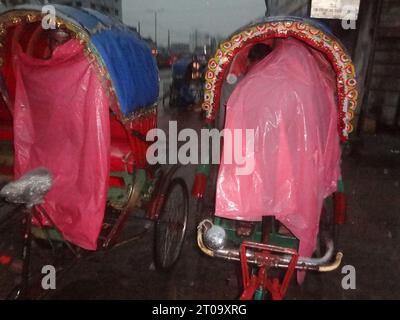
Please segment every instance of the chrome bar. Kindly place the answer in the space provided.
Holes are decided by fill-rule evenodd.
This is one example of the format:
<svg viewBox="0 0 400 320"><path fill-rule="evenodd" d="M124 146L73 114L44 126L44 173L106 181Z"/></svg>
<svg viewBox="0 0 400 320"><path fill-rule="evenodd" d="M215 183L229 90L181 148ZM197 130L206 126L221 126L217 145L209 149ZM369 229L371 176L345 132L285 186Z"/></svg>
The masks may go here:
<svg viewBox="0 0 400 320"><path fill-rule="evenodd" d="M333 258L334 247L332 239L326 239L325 244L327 249L325 254L320 258L299 257L296 267L297 270L310 270L322 272L328 272L337 269L340 265L343 256L342 252L338 252L333 262L328 262ZM197 229L197 240L199 248L208 256L220 258L230 261L240 261L240 257L239 248L224 248L216 250L212 250L205 245L203 241L203 235L207 230L213 226L212 221L206 219L200 223ZM287 268L290 262L291 256L289 255L272 255L268 259L264 259L251 250L247 250L246 254L249 263L257 265L264 264L274 267L281 268Z"/></svg>

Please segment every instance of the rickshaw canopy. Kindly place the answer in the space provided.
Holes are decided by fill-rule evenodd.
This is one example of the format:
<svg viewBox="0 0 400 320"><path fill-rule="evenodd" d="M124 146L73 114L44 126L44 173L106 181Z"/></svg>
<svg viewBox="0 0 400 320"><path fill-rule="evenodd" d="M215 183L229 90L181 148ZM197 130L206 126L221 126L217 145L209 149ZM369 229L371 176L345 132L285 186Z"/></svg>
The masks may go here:
<svg viewBox="0 0 400 320"><path fill-rule="evenodd" d="M91 9L85 8L79 9L62 5L54 5L56 12L56 22L57 28L63 27L72 32L74 36L84 44L86 52L97 64L103 83L112 98L111 102L111 108L121 120L126 121L147 110L153 108L158 97L159 87L158 69L150 49L144 41L134 32L117 20L113 19ZM32 24L36 22L40 22L43 17L41 6L31 5L22 5L3 13L0 17L0 32L5 35L8 29L21 24ZM6 53L2 51L2 62L7 63ZM33 34L31 30L27 30L27 34ZM29 38L25 41L29 42Z"/></svg>
<svg viewBox="0 0 400 320"><path fill-rule="evenodd" d="M229 69L234 59L240 51L246 48L250 44L280 38L284 39L292 37L301 41L313 48L323 53L325 57L329 60L336 74L337 104L338 115L337 124L339 135L343 141L347 141L348 135L353 129L351 122L354 116L354 112L356 108L358 94L356 84L356 78L355 69L350 57L339 40L320 24L313 20L294 17L263 17L247 25L235 32L226 40L220 44L214 56L209 62L205 78L206 81L203 108L206 112L207 120L211 122L215 119L219 106L222 85L227 75Z"/></svg>

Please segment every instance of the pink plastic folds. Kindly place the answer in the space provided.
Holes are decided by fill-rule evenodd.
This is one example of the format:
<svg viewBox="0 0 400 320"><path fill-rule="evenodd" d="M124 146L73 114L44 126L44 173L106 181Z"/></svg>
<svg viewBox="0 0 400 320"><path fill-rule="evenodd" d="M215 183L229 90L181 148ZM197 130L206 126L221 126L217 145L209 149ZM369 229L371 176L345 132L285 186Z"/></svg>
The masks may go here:
<svg viewBox="0 0 400 320"><path fill-rule="evenodd" d="M216 215L224 218L254 221L259 221L264 216L273 215L287 227L300 241L300 255L311 256L315 247L316 238L318 231L320 214L324 198L336 190L337 181L340 175L340 150L337 123L335 76L329 63L320 53L310 49L298 40L277 40L275 50L267 57L254 66L238 84L228 101L225 129L254 129L255 134L254 153L246 155L246 162L254 156L254 169L249 175L236 175L237 164L221 164L217 184ZM223 159L227 151L225 143Z"/></svg>
<svg viewBox="0 0 400 320"><path fill-rule="evenodd" d="M14 111L15 157L15 173L17 178L34 168L47 167L55 179L53 187L46 197L44 207L66 239L77 245L89 250L95 250L104 215L108 186L110 137L108 100L95 70L85 56L82 45L76 40L71 40L65 44L57 48L50 60L35 59L25 54L18 48L14 55L14 68L16 76L16 95Z"/></svg>

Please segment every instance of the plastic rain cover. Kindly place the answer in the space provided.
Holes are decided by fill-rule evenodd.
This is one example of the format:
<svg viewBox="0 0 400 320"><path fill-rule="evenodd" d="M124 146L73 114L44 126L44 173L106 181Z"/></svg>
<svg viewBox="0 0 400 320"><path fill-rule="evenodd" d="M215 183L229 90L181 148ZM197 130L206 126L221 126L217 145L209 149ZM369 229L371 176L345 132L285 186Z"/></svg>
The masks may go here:
<svg viewBox="0 0 400 320"><path fill-rule="evenodd" d="M33 58L21 52L21 48L16 48L13 61L16 75L16 93L14 111L15 157L15 172L16 178L37 167L47 167L53 176L53 187L45 198L44 208L68 241L89 250L95 250L104 215L109 173L109 148L110 142L108 98L103 90L96 72L85 56L82 45L76 40L71 40L55 50L51 59L43 60Z"/></svg>
<svg viewBox="0 0 400 320"><path fill-rule="evenodd" d="M273 215L288 228L300 241L299 253L303 256L311 256L314 250L318 231L320 214L324 198L336 190L337 181L340 175L340 149L337 128L337 117L335 91L335 76L329 63L321 54L295 39L277 40L276 46L272 53L251 68L247 75L239 82L228 101L226 115L225 129L243 129L243 142L245 138L244 129L255 129L254 153L245 153L245 144L239 146L247 162L254 156L254 170L248 175L236 175L237 164L221 164L217 184L216 215L224 218L253 221L260 221L263 216ZM228 151L224 143L223 160Z"/></svg>

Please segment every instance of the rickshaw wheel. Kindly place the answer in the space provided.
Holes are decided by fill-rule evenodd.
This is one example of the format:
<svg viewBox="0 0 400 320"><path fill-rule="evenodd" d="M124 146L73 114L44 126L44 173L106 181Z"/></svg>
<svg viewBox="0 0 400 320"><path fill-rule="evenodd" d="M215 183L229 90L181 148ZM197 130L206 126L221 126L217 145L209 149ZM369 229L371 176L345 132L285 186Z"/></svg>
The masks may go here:
<svg viewBox="0 0 400 320"><path fill-rule="evenodd" d="M176 263L180 255L183 245L187 228L189 204L189 196L187 186L183 179L179 178L174 178L169 185L165 197L164 203L155 226L155 240L154 244L155 254L155 265L158 270L169 271Z"/></svg>

